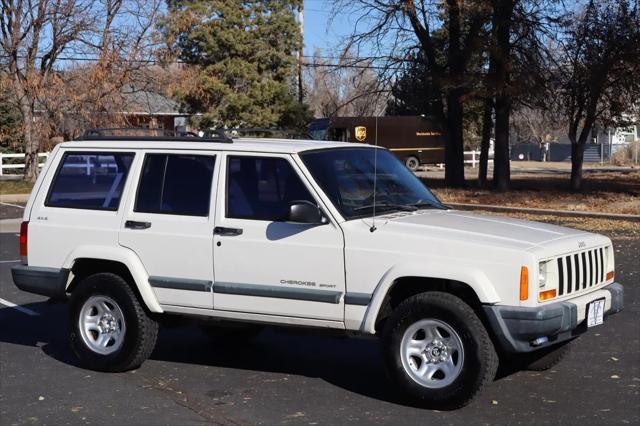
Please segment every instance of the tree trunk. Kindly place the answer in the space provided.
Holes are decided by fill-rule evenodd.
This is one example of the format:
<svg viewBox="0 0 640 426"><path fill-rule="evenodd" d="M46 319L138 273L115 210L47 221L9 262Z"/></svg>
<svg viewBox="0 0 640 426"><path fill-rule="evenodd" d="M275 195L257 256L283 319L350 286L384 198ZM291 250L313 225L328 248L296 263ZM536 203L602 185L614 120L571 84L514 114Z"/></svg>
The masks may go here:
<svg viewBox="0 0 640 426"><path fill-rule="evenodd" d="M447 96L447 136L448 142L445 151L445 184L449 187L465 187L464 166L463 122L463 106L461 100L461 94L459 89L452 89Z"/></svg>
<svg viewBox="0 0 640 426"><path fill-rule="evenodd" d="M448 10L448 40L449 44L447 48L448 74L448 88L446 88L446 121L448 142L445 152L445 185L452 187L464 187L465 183L464 172L463 119L463 105L461 100L464 93L464 69L461 42L461 14L460 3L456 0L447 0Z"/></svg>
<svg viewBox="0 0 640 426"><path fill-rule="evenodd" d="M25 153L25 164L23 177L25 181L35 182L37 178L39 170L38 165L39 142L33 130L34 122L33 109L32 107L33 103L29 101L28 96L25 94L20 101L20 105L21 117L23 121L23 133Z"/></svg>
<svg viewBox="0 0 640 426"><path fill-rule="evenodd" d="M572 141L571 146L571 161L572 165L571 170L571 177L570 186L571 190L576 191L580 191L582 188L583 163L584 159L585 144L582 144Z"/></svg>
<svg viewBox="0 0 640 426"><path fill-rule="evenodd" d="M495 87L496 91L495 102L495 113L496 117L495 132L494 177L494 186L501 191L509 190L510 185L509 140L509 121L511 106L511 95L509 91L510 71L511 65L510 60L511 52L510 30L514 4L514 0L499 0L494 3L493 20L492 18L495 45L491 52L491 60L495 65Z"/></svg>
<svg viewBox="0 0 640 426"><path fill-rule="evenodd" d="M493 125L492 115L493 111L493 100L489 97L487 97L484 103L484 107L481 142L478 181L478 185L482 187L486 186L487 182L488 162L491 133Z"/></svg>
<svg viewBox="0 0 640 426"><path fill-rule="evenodd" d="M494 171L493 176L495 188L500 191L505 191L509 189L510 185L510 171L509 148L509 136L510 98L503 96L497 96L495 104L495 134L494 157Z"/></svg>

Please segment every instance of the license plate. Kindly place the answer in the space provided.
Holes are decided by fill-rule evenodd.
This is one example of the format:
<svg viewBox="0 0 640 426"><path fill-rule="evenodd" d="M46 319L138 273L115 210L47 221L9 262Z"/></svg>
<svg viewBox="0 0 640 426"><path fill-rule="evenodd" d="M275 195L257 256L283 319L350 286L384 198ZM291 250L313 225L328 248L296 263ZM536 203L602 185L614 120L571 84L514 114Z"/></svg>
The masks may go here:
<svg viewBox="0 0 640 426"><path fill-rule="evenodd" d="M591 327L599 325L603 323L603 319L605 307L605 298L593 301L588 305L587 316L587 326Z"/></svg>

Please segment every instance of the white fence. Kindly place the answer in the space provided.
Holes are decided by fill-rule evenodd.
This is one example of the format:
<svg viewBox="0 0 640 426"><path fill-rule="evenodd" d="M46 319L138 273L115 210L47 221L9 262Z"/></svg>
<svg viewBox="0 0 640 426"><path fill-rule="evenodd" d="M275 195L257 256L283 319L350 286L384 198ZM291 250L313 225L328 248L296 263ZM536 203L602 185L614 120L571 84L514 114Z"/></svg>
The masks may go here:
<svg viewBox="0 0 640 426"><path fill-rule="evenodd" d="M476 168L479 163L480 159L480 152L479 150L476 150L472 151L465 151L464 154L464 159L465 157L464 163L467 164L471 164L472 168ZM444 169L445 164L440 163L442 164L438 164L439 169ZM487 163L493 163L493 158L489 158ZM469 157L467 156L471 156L471 159L465 159Z"/></svg>
<svg viewBox="0 0 640 426"><path fill-rule="evenodd" d="M14 169L24 169L25 165L24 160L26 154L6 154L0 153L0 176L6 175L5 170ZM38 154L39 162L39 167L43 166L50 153L47 152ZM17 158L21 158L22 162L20 163L12 162L8 164L5 164L5 159L14 159ZM40 159L45 160L40 163Z"/></svg>
<svg viewBox="0 0 640 426"><path fill-rule="evenodd" d="M464 161L465 164L471 164L474 169L478 164L480 160L480 151L476 150L473 151L465 151L464 154L465 158L470 155L471 157L472 158L468 160L466 158ZM491 157L489 160L488 158L488 163L492 163L493 159Z"/></svg>

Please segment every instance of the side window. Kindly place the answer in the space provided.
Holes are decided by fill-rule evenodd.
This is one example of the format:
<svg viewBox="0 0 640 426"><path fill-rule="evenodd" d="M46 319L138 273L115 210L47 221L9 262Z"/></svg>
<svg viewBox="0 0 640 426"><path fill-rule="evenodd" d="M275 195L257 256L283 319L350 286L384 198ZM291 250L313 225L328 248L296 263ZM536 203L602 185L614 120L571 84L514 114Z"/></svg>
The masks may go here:
<svg viewBox="0 0 640 426"><path fill-rule="evenodd" d="M226 214L227 218L249 219L271 221L282 221L287 217L290 203L294 201L304 200L316 203L289 162L281 158L230 156L228 160L227 175L227 210Z"/></svg>
<svg viewBox="0 0 640 426"><path fill-rule="evenodd" d="M114 211L118 209L123 189L134 155L133 153L81 153L67 152L62 159L55 177L51 185L45 205L49 207L56 207Z"/></svg>
<svg viewBox="0 0 640 426"><path fill-rule="evenodd" d="M138 212L208 217L209 211L211 190L215 161L215 156L167 154L147 154L145 160L140 180L134 211Z"/></svg>

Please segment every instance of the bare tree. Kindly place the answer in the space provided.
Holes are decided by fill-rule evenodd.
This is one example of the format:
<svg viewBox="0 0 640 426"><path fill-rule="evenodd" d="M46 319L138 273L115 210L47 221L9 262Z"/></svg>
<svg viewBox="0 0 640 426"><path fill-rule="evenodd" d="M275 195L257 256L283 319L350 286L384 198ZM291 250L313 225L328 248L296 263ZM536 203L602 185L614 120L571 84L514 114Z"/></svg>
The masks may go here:
<svg viewBox="0 0 640 426"><path fill-rule="evenodd" d="M576 23L571 27L556 68L560 106L566 117L569 125L568 135L572 145L572 154L571 189L580 190L582 186L582 169L585 147L596 124L607 126L624 121L625 113L631 112L640 97L640 11L639 0L610 0L598 1L590 0L582 14L576 16Z"/></svg>
<svg viewBox="0 0 640 426"><path fill-rule="evenodd" d="M513 111L511 121L513 129L519 138L529 141L534 141L539 144L556 141L567 129L566 123L560 120L555 111L546 110L541 108L535 108L527 106L521 106Z"/></svg>
<svg viewBox="0 0 640 426"><path fill-rule="evenodd" d="M383 82L363 61L359 67L350 66L351 59L348 53L344 55L337 61L323 58L320 52L316 52L312 61L307 68L307 82L305 91L306 99L315 117L352 116L371 116L384 114L388 92L382 84Z"/></svg>
<svg viewBox="0 0 640 426"><path fill-rule="evenodd" d="M60 111L69 111L71 105L77 105L76 109L88 114L102 110L102 100L108 95L116 92L125 85L132 71L140 67L153 46L152 31L162 1L126 0L0 0L2 7L0 14L0 53L7 63L3 70L10 82L13 98L21 114L25 152L25 179L35 180L38 172L37 155L44 141L48 140L57 123L62 119ZM92 61L98 59L94 66L82 67L84 73L75 72L69 58ZM79 89L72 79L80 75L86 82L82 91L70 92L70 88Z"/></svg>
<svg viewBox="0 0 640 426"><path fill-rule="evenodd" d="M92 18L88 13L92 2L32 0L1 0L2 10L0 14L0 47L4 56L8 59L7 70L12 82L12 89L21 114L26 157L25 179L35 180L37 173L37 157L40 141L34 130L34 112L39 95L53 70L59 56L81 38L91 25Z"/></svg>
<svg viewBox="0 0 640 426"><path fill-rule="evenodd" d="M439 96L433 96L434 119L445 126L447 139L445 181L449 186L464 186L464 149L463 138L464 100L474 85L473 73L469 72L472 57L482 45L486 25L490 15L490 6L488 2L476 0L450 0L442 1L420 0L334 0L336 13L351 13L359 15L353 32L348 40L347 47L356 53L371 52L377 66L385 68L382 76L392 80L397 72L402 69L401 65L407 56L423 57L427 67L431 90Z"/></svg>

